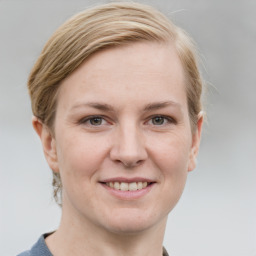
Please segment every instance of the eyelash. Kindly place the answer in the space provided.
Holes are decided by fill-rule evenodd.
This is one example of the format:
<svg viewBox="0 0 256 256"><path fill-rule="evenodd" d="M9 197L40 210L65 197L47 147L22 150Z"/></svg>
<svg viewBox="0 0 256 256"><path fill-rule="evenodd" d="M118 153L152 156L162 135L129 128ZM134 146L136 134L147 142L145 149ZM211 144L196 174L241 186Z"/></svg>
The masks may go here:
<svg viewBox="0 0 256 256"><path fill-rule="evenodd" d="M170 124L174 124L178 123L172 118L168 116L160 115L153 115L155 116L151 116L146 122L147 123L151 121L152 122L151 125L156 126L162 126ZM104 125L102 123L102 122L106 122L109 123L104 116L96 115L94 116L89 116L80 120L79 123L79 124L83 124L95 127ZM158 118L162 119L164 123L158 124L153 124L152 120ZM93 118L95 122L96 119L100 119L101 122L98 125L92 124Z"/></svg>
<svg viewBox="0 0 256 256"><path fill-rule="evenodd" d="M102 120L103 121L107 122L103 116L100 116L96 115L94 116L89 116L80 120L79 123L79 124L83 124L91 126L97 126L95 127L100 126L102 125ZM93 119L96 120L96 119L100 119L101 121L101 123L98 125L94 125L90 122L94 120Z"/></svg>
<svg viewBox="0 0 256 256"><path fill-rule="evenodd" d="M151 125L158 126L163 126L169 124L176 124L176 121L171 117L163 115L155 115L151 117L150 117L149 121L150 119L151 123L154 118L159 118L163 120L163 122L166 122L163 124L157 124L159 125L155 124L153 124Z"/></svg>

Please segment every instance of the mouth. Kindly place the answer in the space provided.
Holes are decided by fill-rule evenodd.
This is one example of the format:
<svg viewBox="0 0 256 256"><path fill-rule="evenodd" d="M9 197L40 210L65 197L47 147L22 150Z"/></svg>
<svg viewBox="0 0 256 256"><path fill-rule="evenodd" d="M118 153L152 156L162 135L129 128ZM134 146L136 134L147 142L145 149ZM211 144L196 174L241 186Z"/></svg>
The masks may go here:
<svg viewBox="0 0 256 256"><path fill-rule="evenodd" d="M135 178L115 177L116 178L105 179L107 180L102 180L99 182L105 190L106 191L116 198L120 199L121 200L135 200L143 197L150 193L157 182L153 180L147 179L140 177Z"/></svg>
<svg viewBox="0 0 256 256"><path fill-rule="evenodd" d="M101 182L104 184L108 187L114 189L114 190L127 191L135 191L144 189L153 184L154 182L139 181L137 182L126 182L116 181L112 181L110 182Z"/></svg>

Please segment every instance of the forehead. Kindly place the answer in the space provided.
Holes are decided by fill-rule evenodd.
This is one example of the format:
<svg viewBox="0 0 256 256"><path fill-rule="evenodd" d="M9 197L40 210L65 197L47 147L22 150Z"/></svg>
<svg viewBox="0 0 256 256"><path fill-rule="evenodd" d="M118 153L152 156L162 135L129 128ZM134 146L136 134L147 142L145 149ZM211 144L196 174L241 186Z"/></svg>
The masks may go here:
<svg viewBox="0 0 256 256"><path fill-rule="evenodd" d="M171 43L139 42L123 46L115 47L103 50L94 54L67 78L61 84L58 101L64 101L66 105L75 101L83 100L86 101L93 97L97 96L99 100L113 100L116 102L126 100L134 101L138 99L141 101L149 101L153 99L160 101L176 100L183 101L186 99L183 70L180 59Z"/></svg>
<svg viewBox="0 0 256 256"><path fill-rule="evenodd" d="M111 73L116 75L120 74L124 75L125 73L130 75L134 74L143 73L154 74L158 73L159 75L174 76L174 74L176 78L183 78L183 69L180 60L172 43L162 42L153 42L145 41L141 42L136 42L126 45L115 47L108 48L95 53L82 64L75 73L80 71L78 70L82 68L88 70L86 76L97 76L98 74L91 71L111 71Z"/></svg>

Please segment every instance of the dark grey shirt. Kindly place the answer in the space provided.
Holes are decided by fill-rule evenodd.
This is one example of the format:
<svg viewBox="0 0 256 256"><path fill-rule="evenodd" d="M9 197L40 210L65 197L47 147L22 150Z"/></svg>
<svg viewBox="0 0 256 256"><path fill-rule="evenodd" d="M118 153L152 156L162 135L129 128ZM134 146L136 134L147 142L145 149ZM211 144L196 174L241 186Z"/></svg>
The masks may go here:
<svg viewBox="0 0 256 256"><path fill-rule="evenodd" d="M16 256L53 256L49 250L45 242L45 238L50 234L47 234L40 236L39 240L35 243L31 249L31 250L26 251L19 254Z"/></svg>
<svg viewBox="0 0 256 256"><path fill-rule="evenodd" d="M17 255L18 256L53 256L49 250L45 242L45 238L50 234L43 234L36 243L31 249L31 250L23 252L22 253ZM163 256L168 256L168 254L164 247L163 250Z"/></svg>

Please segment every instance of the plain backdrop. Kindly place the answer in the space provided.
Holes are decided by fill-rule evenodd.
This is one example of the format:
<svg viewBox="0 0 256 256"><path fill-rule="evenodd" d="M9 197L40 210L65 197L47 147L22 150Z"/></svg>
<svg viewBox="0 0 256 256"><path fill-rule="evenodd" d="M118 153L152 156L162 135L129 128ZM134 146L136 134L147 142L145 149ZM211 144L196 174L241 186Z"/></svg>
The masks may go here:
<svg viewBox="0 0 256 256"><path fill-rule="evenodd" d="M204 78L209 85L207 90L205 107L209 120L205 124L197 168L189 174L187 185L180 201L169 217L164 244L172 256L256 256L256 98L256 0L166 0L156 1L144 0L139 2L153 5L162 11L192 36L197 43L202 61L201 68ZM32 129L30 102L27 92L26 83L29 71L36 60L45 42L56 29L69 17L85 8L105 1L18 0L0 1L0 255L9 256L30 248L42 233L54 230L59 226L60 210L52 200L51 173L44 158L39 140Z"/></svg>

